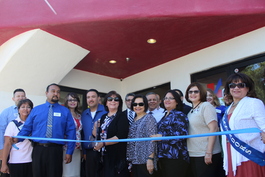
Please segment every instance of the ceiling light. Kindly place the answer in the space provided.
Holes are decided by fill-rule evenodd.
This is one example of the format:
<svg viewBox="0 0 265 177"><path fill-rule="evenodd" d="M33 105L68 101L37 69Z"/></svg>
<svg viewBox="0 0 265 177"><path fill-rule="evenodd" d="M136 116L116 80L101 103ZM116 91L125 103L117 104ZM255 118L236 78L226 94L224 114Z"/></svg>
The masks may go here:
<svg viewBox="0 0 265 177"><path fill-rule="evenodd" d="M109 63L114 64L118 61L115 60L110 60Z"/></svg>
<svg viewBox="0 0 265 177"><path fill-rule="evenodd" d="M152 44L156 43L156 40L154 39L149 39L148 38L147 43Z"/></svg>

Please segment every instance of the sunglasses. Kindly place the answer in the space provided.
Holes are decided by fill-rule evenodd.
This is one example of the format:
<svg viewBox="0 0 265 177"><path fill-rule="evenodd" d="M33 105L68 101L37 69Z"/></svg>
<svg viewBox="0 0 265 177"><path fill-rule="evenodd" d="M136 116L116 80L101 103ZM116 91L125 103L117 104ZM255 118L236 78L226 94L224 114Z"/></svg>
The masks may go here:
<svg viewBox="0 0 265 177"><path fill-rule="evenodd" d="M188 94L193 94L191 93L197 94L201 91L197 90L193 90L195 91L190 90L189 92L188 90Z"/></svg>
<svg viewBox="0 0 265 177"><path fill-rule="evenodd" d="M246 84L244 83L236 83L238 84L234 83L230 83L228 86L230 87L228 88L236 88L234 87L242 88L246 87Z"/></svg>
<svg viewBox="0 0 265 177"><path fill-rule="evenodd" d="M144 106L144 103L142 102L140 103L133 103L132 105L133 107L140 106Z"/></svg>
<svg viewBox="0 0 265 177"><path fill-rule="evenodd" d="M119 98L118 97L112 98L114 97L109 97L108 96L107 101L114 101L112 100L116 101L119 101Z"/></svg>
<svg viewBox="0 0 265 177"><path fill-rule="evenodd" d="M125 100L129 102L133 100L131 99L127 99L128 100Z"/></svg>

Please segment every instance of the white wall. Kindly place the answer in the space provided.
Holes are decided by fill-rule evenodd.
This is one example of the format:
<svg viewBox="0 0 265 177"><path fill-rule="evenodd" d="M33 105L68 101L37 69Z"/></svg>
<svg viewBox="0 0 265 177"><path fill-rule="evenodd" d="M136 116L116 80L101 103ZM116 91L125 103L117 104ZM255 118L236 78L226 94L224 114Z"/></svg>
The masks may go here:
<svg viewBox="0 0 265 177"><path fill-rule="evenodd" d="M13 95L13 92L8 92L0 91L0 96L1 100L0 105L0 112L4 109L10 106L14 105L14 103L12 99ZM29 100L30 98L34 104L34 106L44 103L46 101L45 90L44 88L43 91L43 96L34 95L26 94L26 96Z"/></svg>
<svg viewBox="0 0 265 177"><path fill-rule="evenodd" d="M7 42L0 46L0 92L0 111L5 108L14 104L11 100L13 90L19 88L23 88L28 96L36 105L45 101L45 90L47 86L52 83L59 83L73 68L79 62L89 53L89 51L58 37L57 37L39 29L34 29L18 35L7 41Z"/></svg>
<svg viewBox="0 0 265 177"><path fill-rule="evenodd" d="M59 84L63 86L65 86L82 89L87 90L94 88L101 92L105 92L106 93L112 90L114 90L118 92L119 94L121 91L121 81L118 79L113 78L100 75L83 71L79 70L73 69L65 76Z"/></svg>

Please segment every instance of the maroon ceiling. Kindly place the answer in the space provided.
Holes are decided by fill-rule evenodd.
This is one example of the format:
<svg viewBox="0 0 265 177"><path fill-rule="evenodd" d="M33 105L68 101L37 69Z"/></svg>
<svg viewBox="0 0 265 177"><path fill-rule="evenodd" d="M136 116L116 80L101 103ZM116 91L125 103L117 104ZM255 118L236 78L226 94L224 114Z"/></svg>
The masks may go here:
<svg viewBox="0 0 265 177"><path fill-rule="evenodd" d="M145 70L159 65L204 48L265 26L265 0L232 0L212 0L209 2L199 0L195 0L188 2L185 0L166 0L162 1L156 0L127 0L123 2L112 0L103 0L99 1L91 0L69 0L65 1L51 0L47 0L56 13L56 15L45 1L23 2L16 0L9 1L5 0L0 0L0 45L16 35L32 29L39 28L52 34L74 43L90 51L90 53L74 68L86 71L116 78L124 78ZM145 41L151 37L157 40L157 44L149 44ZM108 64L111 59L117 60L117 64ZM131 59L127 63L126 59L127 57Z"/></svg>

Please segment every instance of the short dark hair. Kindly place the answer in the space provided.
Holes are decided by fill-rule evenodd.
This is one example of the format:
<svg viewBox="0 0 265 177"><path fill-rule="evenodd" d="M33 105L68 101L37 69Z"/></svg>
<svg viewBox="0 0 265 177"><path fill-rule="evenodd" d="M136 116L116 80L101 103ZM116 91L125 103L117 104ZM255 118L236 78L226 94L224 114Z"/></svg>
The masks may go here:
<svg viewBox="0 0 265 177"><path fill-rule="evenodd" d="M79 110L80 100L77 94L73 92L70 92L70 94L69 92L65 98L65 101L64 106L68 108L69 109L68 101L68 97L70 96L75 99L77 100L77 105L74 110L76 110L74 111L80 114L81 112Z"/></svg>
<svg viewBox="0 0 265 177"><path fill-rule="evenodd" d="M192 83L187 87L185 95L185 99L190 103L192 103L189 99L189 93L188 93L191 88L196 86L198 88L200 96L200 102L205 102L206 100L207 93L205 88L199 83L198 82L194 82Z"/></svg>
<svg viewBox="0 0 265 177"><path fill-rule="evenodd" d="M89 89L86 94L89 92L95 92L96 93L98 97L100 96L98 91L95 89Z"/></svg>
<svg viewBox="0 0 265 177"><path fill-rule="evenodd" d="M235 74L231 74L227 79L225 85L225 94L229 96L231 96L230 91L229 84L234 82L238 82L241 81L241 82L246 84L246 86L249 90L246 96L250 97L257 98L257 95L256 95L254 82L249 76L243 73L233 73Z"/></svg>
<svg viewBox="0 0 265 177"><path fill-rule="evenodd" d="M25 94L25 91L23 89L19 88L17 90L16 88L13 92L13 94L14 96L16 92L24 92Z"/></svg>
<svg viewBox="0 0 265 177"><path fill-rule="evenodd" d="M171 93L173 96L177 104L175 109L174 107L174 109L178 111L183 111L183 102L181 100L180 96L175 90L174 88L174 90L170 90L165 93L164 97L165 97L167 93ZM161 107L165 108L164 102L163 100Z"/></svg>
<svg viewBox="0 0 265 177"><path fill-rule="evenodd" d="M125 100L127 100L127 97L132 96L134 97L136 95L133 93L129 93L125 96Z"/></svg>
<svg viewBox="0 0 265 177"><path fill-rule="evenodd" d="M55 83L51 83L53 84L48 85L46 89L46 93L47 92L49 91L49 87L54 85L55 86L59 87L59 88L61 87L57 84Z"/></svg>
<svg viewBox="0 0 265 177"><path fill-rule="evenodd" d="M121 94L119 94L115 91L109 91L111 92L107 93L104 99L103 104L105 108L106 111L109 111L108 107L106 106L107 102L107 98L112 96L113 95L114 95L119 98L119 101L118 112L122 111L123 101L120 95Z"/></svg>
<svg viewBox="0 0 265 177"><path fill-rule="evenodd" d="M144 112L147 112L148 108L148 101L146 97L147 96L144 96L140 94L136 95L135 96L132 100L131 104L131 108L129 109L133 110L133 104L137 98L142 98L144 103Z"/></svg>
<svg viewBox="0 0 265 177"><path fill-rule="evenodd" d="M20 100L18 103L17 107L19 110L22 105L27 103L31 108L32 110L33 108L33 102L29 99L22 99L24 100Z"/></svg>
<svg viewBox="0 0 265 177"><path fill-rule="evenodd" d="M145 96L147 97L149 95L158 95L156 93L152 92L148 92Z"/></svg>
<svg viewBox="0 0 265 177"><path fill-rule="evenodd" d="M179 93L180 97L183 97L183 92L181 90L177 89L174 89L172 90L178 93Z"/></svg>

